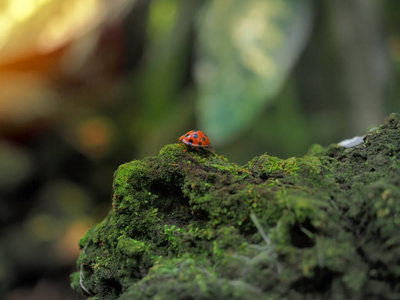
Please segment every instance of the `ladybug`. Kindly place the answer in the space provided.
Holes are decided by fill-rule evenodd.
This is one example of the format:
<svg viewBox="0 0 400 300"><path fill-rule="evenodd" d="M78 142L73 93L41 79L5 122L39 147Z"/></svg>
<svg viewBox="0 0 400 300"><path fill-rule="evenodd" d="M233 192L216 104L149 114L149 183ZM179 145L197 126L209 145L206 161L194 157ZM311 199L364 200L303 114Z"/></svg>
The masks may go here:
<svg viewBox="0 0 400 300"><path fill-rule="evenodd" d="M191 130L179 138L178 142L183 144L187 150L191 147L196 147L198 151L198 148L206 148L210 147L211 148L209 139L205 133L199 130Z"/></svg>

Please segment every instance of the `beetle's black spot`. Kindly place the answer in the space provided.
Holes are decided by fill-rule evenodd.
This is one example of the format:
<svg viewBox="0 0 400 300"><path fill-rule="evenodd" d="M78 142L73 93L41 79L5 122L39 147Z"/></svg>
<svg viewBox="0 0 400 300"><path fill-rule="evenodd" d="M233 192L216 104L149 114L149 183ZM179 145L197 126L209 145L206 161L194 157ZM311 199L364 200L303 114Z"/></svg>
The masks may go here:
<svg viewBox="0 0 400 300"><path fill-rule="evenodd" d="M201 147L202 146L202 142L199 142L199 146Z"/></svg>
<svg viewBox="0 0 400 300"><path fill-rule="evenodd" d="M201 139L204 141L206 141L206 138L204 137Z"/></svg>
<svg viewBox="0 0 400 300"><path fill-rule="evenodd" d="M189 145L193 144L193 139L189 139L189 143L188 141Z"/></svg>
<svg viewBox="0 0 400 300"><path fill-rule="evenodd" d="M198 138L198 134L196 133L192 136L196 139Z"/></svg>
<svg viewBox="0 0 400 300"><path fill-rule="evenodd" d="M189 133L188 135L187 133L185 137L189 137Z"/></svg>

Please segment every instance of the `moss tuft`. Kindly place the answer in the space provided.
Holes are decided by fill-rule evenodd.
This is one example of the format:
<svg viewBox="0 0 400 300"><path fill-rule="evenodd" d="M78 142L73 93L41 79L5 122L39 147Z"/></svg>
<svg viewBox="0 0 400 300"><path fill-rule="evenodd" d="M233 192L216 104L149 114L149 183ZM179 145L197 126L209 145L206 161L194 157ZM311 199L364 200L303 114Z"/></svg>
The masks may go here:
<svg viewBox="0 0 400 300"><path fill-rule="evenodd" d="M177 144L166 145L157 156L125 163L114 174L112 209L106 219L88 232L79 243L83 250L77 262L78 272L71 275L71 287L91 299L304 299L355 299L372 298L395 299L400 297L400 149L400 116L392 113L381 126L366 133L363 143L353 148L344 148L334 145L325 148L314 144L305 157L282 159L265 154L255 158L242 167L210 151L186 151Z"/></svg>

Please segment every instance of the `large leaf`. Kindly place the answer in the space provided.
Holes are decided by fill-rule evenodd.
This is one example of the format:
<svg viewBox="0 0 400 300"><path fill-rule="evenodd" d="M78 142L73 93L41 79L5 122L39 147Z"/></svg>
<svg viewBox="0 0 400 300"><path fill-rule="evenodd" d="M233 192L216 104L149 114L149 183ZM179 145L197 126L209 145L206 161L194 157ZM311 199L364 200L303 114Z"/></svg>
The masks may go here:
<svg viewBox="0 0 400 300"><path fill-rule="evenodd" d="M272 100L287 78L307 39L311 26L311 6L310 1L282 0L214 0L207 5L199 19L198 25L199 39L196 69L196 78L199 88L199 99L197 109L197 115L200 128L213 138L213 142L221 144L230 140L246 128L264 107L268 103Z"/></svg>

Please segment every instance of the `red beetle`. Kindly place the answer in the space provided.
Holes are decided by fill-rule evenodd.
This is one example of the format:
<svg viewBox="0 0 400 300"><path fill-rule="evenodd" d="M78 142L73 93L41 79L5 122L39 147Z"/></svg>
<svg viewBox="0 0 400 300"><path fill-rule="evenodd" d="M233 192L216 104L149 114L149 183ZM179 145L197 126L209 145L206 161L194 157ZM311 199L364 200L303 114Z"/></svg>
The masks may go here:
<svg viewBox="0 0 400 300"><path fill-rule="evenodd" d="M205 148L206 148L210 147L210 143L209 139L205 133L199 130L191 130L179 138L178 142L183 144L185 146L186 150L190 147Z"/></svg>

